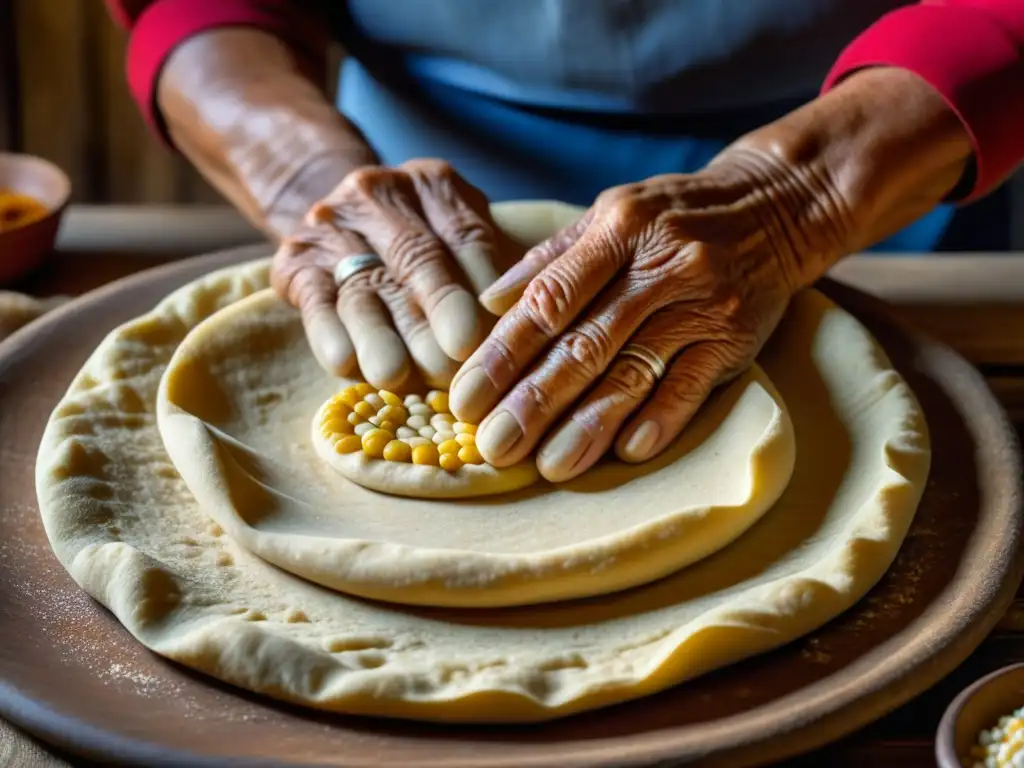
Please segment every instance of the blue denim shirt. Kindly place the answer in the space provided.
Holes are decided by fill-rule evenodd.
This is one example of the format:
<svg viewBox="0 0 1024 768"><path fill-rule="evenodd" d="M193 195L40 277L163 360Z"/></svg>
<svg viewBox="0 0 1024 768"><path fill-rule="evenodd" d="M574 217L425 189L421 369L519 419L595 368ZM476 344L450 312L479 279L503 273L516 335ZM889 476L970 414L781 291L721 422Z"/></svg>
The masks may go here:
<svg viewBox="0 0 1024 768"><path fill-rule="evenodd" d="M841 48L888 10L907 3L890 0L348 0L337 20L338 36L351 54L340 81L339 108L362 128L387 164L419 156L445 157L493 200L550 198L587 206L605 188L663 173L697 171L731 139L813 97ZM927 251L942 236L953 210L943 206L878 247L887 250Z"/></svg>

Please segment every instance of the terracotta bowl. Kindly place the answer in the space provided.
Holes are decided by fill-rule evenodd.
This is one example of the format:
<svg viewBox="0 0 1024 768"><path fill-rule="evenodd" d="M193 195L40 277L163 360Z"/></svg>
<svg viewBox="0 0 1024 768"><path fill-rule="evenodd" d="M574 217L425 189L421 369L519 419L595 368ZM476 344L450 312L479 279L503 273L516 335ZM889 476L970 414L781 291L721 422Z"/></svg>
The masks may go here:
<svg viewBox="0 0 1024 768"><path fill-rule="evenodd" d="M999 669L980 679L962 691L948 707L939 725L936 740L936 757L939 768L963 768L962 757L967 756L974 745L980 730L994 726L1000 717L1008 715L1024 704L1024 662Z"/></svg>
<svg viewBox="0 0 1024 768"><path fill-rule="evenodd" d="M48 215L24 226L0 233L0 285L11 283L39 265L53 250L61 220L71 193L71 184L67 175L55 165L43 159L27 155L7 153L0 153L0 188L31 196L48 208Z"/></svg>

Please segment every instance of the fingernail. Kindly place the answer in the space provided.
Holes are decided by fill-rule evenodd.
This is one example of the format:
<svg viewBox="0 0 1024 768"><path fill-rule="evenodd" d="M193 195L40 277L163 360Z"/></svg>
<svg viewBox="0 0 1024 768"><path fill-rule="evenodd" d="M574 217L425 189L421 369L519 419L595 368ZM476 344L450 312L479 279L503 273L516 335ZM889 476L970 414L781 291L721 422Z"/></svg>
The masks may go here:
<svg viewBox="0 0 1024 768"><path fill-rule="evenodd" d="M481 340L481 327L477 304L472 294L462 289L453 291L439 302L430 314L429 323L443 351L452 359L460 361L465 360L474 350Z"/></svg>
<svg viewBox="0 0 1024 768"><path fill-rule="evenodd" d="M644 421L632 434L623 450L626 460L641 461L648 458L657 442L660 435L660 427L655 421Z"/></svg>
<svg viewBox="0 0 1024 768"><path fill-rule="evenodd" d="M483 369L479 367L472 367L467 370L461 371L456 375L449 393L449 409L456 417L466 421L473 422L486 413L486 409L492 405L496 394L493 382Z"/></svg>
<svg viewBox="0 0 1024 768"><path fill-rule="evenodd" d="M560 482L573 476L573 470L593 442L589 435L576 421L570 421L558 431L543 447L537 457L538 468L546 479L552 482Z"/></svg>
<svg viewBox="0 0 1024 768"><path fill-rule="evenodd" d="M476 437L476 444L479 451L485 460L490 463L494 463L500 460L515 444L522 436L521 428L515 418L506 411L501 411L489 418L479 427Z"/></svg>
<svg viewBox="0 0 1024 768"><path fill-rule="evenodd" d="M488 303L499 301L508 294L517 294L522 292L532 277L532 272L526 264L520 262L513 266L487 288L481 295L481 301Z"/></svg>
<svg viewBox="0 0 1024 768"><path fill-rule="evenodd" d="M357 356L362 374L367 381L382 388L389 389L398 388L410 374L410 363L405 344L392 328L382 327L365 332L358 340Z"/></svg>

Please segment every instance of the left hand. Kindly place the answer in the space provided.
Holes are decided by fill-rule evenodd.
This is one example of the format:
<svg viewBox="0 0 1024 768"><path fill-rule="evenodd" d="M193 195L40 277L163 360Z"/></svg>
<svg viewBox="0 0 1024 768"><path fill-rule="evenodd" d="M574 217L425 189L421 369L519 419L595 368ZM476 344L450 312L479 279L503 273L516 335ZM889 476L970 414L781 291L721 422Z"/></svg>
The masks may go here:
<svg viewBox="0 0 1024 768"><path fill-rule="evenodd" d="M565 481L590 468L614 443L617 456L628 462L645 461L669 446L713 390L747 368L778 323L793 293L801 287L800 259L794 251L837 251L834 201L817 199L813 189L797 187L784 165L759 154L713 164L698 174L661 176L606 191L580 221L534 249L481 297L491 311L508 310L482 345L466 361L452 382L450 401L453 413L462 420L480 423L476 442L487 461L499 467L519 462L541 444L537 462L541 473L551 481ZM794 236L794 220L803 224ZM557 429L540 444L557 421Z"/></svg>

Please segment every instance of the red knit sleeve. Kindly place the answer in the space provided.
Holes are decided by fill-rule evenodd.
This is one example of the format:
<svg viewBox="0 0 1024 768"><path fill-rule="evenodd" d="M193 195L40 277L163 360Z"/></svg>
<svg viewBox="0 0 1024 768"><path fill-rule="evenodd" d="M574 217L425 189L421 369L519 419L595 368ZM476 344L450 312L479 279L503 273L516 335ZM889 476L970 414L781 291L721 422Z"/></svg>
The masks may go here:
<svg viewBox="0 0 1024 768"><path fill-rule="evenodd" d="M323 43L324 27L301 2L282 0L106 0L107 7L114 20L130 32L127 56L127 72L130 91L147 121L166 140L155 102L156 86L163 65L177 46L194 35L218 27L241 26L257 27L285 39L298 51L315 49Z"/></svg>
<svg viewBox="0 0 1024 768"><path fill-rule="evenodd" d="M991 191L1009 176L1024 159L1024 2L1020 0L933 0L903 7L887 14L855 40L842 53L825 80L823 92L857 69L869 66L895 66L914 72L938 91L962 121L974 144L976 171L973 187L963 200L970 201Z"/></svg>

